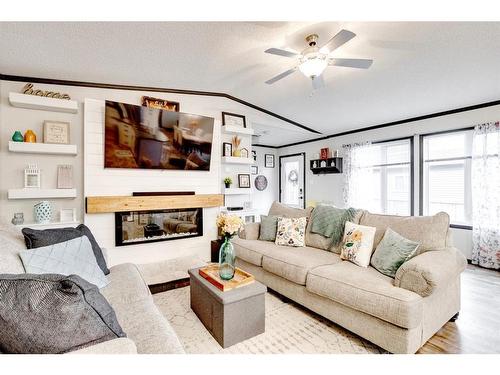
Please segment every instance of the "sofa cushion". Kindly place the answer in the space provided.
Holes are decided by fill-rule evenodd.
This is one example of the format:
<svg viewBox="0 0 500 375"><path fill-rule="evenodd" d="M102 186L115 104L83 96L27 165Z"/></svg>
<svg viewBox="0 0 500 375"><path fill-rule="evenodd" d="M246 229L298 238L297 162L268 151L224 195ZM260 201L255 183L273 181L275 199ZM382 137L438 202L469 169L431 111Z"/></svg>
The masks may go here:
<svg viewBox="0 0 500 375"><path fill-rule="evenodd" d="M249 240L238 238L234 238L232 242L234 246L236 257L237 257L247 262L257 266L262 266L262 261L263 255L268 253L280 247L273 242L256 240Z"/></svg>
<svg viewBox="0 0 500 375"><path fill-rule="evenodd" d="M306 281L306 277L309 271L314 268L323 265L334 264L341 261L338 255L330 252L309 247L293 247L277 246L263 255L262 262L262 267L267 271L300 285L305 285Z"/></svg>
<svg viewBox="0 0 500 375"><path fill-rule="evenodd" d="M110 273L107 277L109 281L108 285L100 290L100 291L112 306L123 305L127 305L131 303L147 300L149 299L151 294L136 265L129 263L123 263L110 268Z"/></svg>
<svg viewBox="0 0 500 375"><path fill-rule="evenodd" d="M377 228L374 244L375 248L379 244L387 228L389 227L407 239L421 243L421 246L417 249L417 253L421 253L430 250L440 249L446 247L448 230L450 222L448 213L440 212L433 216L421 216L411 217L373 214L366 211L360 219L360 225L372 226Z"/></svg>
<svg viewBox="0 0 500 375"><path fill-rule="evenodd" d="M423 306L422 297L417 294L393 285L393 279L380 273L372 267L362 268L346 261L339 263L315 268L309 272L307 277L306 290L371 315L398 326L409 329L416 327L421 323Z"/></svg>
<svg viewBox="0 0 500 375"><path fill-rule="evenodd" d="M308 207L304 209L294 208L288 206L275 201L272 205L269 211L268 215L281 216L281 217L294 218L306 217L309 218L314 207Z"/></svg>

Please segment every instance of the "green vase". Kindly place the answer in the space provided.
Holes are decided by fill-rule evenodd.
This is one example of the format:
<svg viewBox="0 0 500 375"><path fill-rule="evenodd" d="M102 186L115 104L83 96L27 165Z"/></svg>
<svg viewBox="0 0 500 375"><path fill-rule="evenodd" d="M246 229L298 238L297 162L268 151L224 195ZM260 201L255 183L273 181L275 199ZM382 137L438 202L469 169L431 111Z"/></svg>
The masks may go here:
<svg viewBox="0 0 500 375"><path fill-rule="evenodd" d="M219 255L219 276L224 280L230 280L234 277L235 269L235 254L233 245L231 242L231 237L226 236L223 243L220 248Z"/></svg>
<svg viewBox="0 0 500 375"><path fill-rule="evenodd" d="M13 133L12 137L12 141L19 142L24 142L24 138L21 132L17 130Z"/></svg>

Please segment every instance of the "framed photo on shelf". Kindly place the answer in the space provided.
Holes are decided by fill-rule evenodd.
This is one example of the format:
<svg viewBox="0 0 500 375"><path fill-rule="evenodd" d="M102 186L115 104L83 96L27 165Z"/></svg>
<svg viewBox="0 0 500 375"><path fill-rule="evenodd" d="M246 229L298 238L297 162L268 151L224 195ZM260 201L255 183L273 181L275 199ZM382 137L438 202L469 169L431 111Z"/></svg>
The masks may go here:
<svg viewBox="0 0 500 375"><path fill-rule="evenodd" d="M232 126L246 128L246 121L245 116L237 114L225 112L222 112L222 124L225 126Z"/></svg>
<svg viewBox="0 0 500 375"><path fill-rule="evenodd" d="M70 144L70 123L68 122L50 121L46 120L43 124L43 142L53 144Z"/></svg>
<svg viewBox="0 0 500 375"><path fill-rule="evenodd" d="M75 222L76 220L76 210L75 208L72 208L68 209L61 209L60 212L60 222Z"/></svg>
<svg viewBox="0 0 500 375"><path fill-rule="evenodd" d="M248 158L249 155L248 150L249 149L243 148L240 150L241 156L241 157L246 158Z"/></svg>
<svg viewBox="0 0 500 375"><path fill-rule="evenodd" d="M223 145L223 156L232 156L232 144L230 143L224 142Z"/></svg>
<svg viewBox="0 0 500 375"><path fill-rule="evenodd" d="M58 165L57 168L57 188L60 189L71 189L74 187L73 184L73 169L72 165Z"/></svg>
<svg viewBox="0 0 500 375"><path fill-rule="evenodd" d="M257 175L258 173L258 166L251 166L251 174L253 175Z"/></svg>
<svg viewBox="0 0 500 375"><path fill-rule="evenodd" d="M265 154L265 165L263 165L267 168L274 168L275 166L275 156L272 154Z"/></svg>
<svg viewBox="0 0 500 375"><path fill-rule="evenodd" d="M329 157L329 148L322 148L320 151L320 159L328 159Z"/></svg>
<svg viewBox="0 0 500 375"><path fill-rule="evenodd" d="M250 188L250 174L238 174L238 187L241 188Z"/></svg>

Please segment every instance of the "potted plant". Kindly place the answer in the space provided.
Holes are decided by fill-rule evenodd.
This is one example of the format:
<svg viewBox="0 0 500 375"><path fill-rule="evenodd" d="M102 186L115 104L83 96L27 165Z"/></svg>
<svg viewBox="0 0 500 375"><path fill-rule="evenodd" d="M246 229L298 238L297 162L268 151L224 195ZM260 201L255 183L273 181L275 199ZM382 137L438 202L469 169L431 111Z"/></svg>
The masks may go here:
<svg viewBox="0 0 500 375"><path fill-rule="evenodd" d="M224 183L226 188L230 188L230 187L232 183L232 179L230 177L226 177L226 179L225 177L223 181Z"/></svg>
<svg viewBox="0 0 500 375"><path fill-rule="evenodd" d="M234 248L231 242L231 238L238 233L243 224L243 220L239 217L234 215L229 215L222 213L217 218L216 222L219 232L223 236L224 241L220 248L219 255L219 276L224 280L230 280L234 277L235 267L235 257Z"/></svg>

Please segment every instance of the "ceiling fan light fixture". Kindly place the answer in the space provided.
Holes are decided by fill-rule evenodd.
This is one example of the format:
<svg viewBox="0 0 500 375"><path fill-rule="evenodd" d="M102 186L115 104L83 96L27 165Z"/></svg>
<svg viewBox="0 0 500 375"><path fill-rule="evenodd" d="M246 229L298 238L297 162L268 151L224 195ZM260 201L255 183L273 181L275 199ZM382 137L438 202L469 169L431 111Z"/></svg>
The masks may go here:
<svg viewBox="0 0 500 375"><path fill-rule="evenodd" d="M319 56L311 58L307 58L302 61L299 66L299 70L307 77L311 79L320 75L321 75L324 70L328 65L328 62L326 58Z"/></svg>

